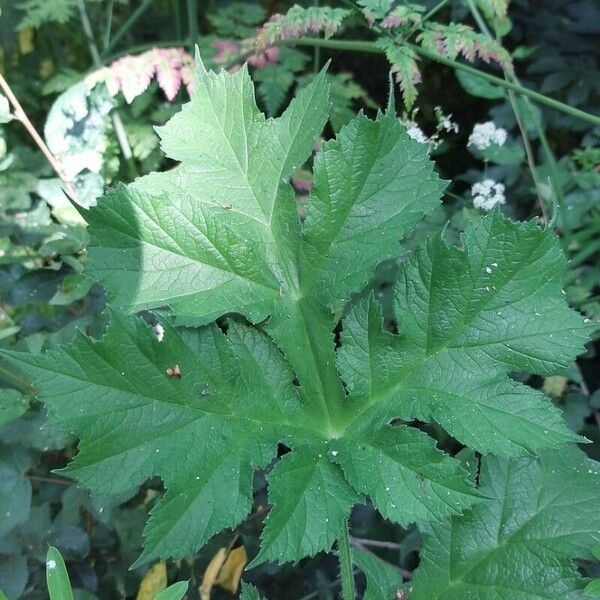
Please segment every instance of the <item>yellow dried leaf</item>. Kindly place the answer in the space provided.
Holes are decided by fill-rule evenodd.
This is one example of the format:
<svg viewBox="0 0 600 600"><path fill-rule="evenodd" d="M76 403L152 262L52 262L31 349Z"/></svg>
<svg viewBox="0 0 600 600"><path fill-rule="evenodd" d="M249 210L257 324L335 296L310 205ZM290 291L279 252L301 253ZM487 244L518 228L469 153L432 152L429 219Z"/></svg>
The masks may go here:
<svg viewBox="0 0 600 600"><path fill-rule="evenodd" d="M162 591L167 587L167 578L166 565L163 561L150 568L142 580L135 600L153 600Z"/></svg>
<svg viewBox="0 0 600 600"><path fill-rule="evenodd" d="M567 377L561 376L549 376L544 379L543 387L543 391L547 394L555 398L560 398L564 393L566 389L568 381Z"/></svg>
<svg viewBox="0 0 600 600"><path fill-rule="evenodd" d="M236 594L238 590L242 573L248 561L246 551L243 545L232 550L228 555L219 573L215 583L219 585L232 594Z"/></svg>
<svg viewBox="0 0 600 600"><path fill-rule="evenodd" d="M209 563L205 571L201 585L199 589L201 600L210 600L210 596L212 588L215 583L219 573L227 557L227 548L220 548L218 552L213 557Z"/></svg>
<svg viewBox="0 0 600 600"><path fill-rule="evenodd" d="M18 45L20 54L24 55L30 53L34 50L33 39L34 32L32 28L26 28L19 31L18 34Z"/></svg>
<svg viewBox="0 0 600 600"><path fill-rule="evenodd" d="M54 66L54 62L49 58L45 58L47 59L42 60L40 64L39 70L39 74L42 79L48 78L55 70Z"/></svg>

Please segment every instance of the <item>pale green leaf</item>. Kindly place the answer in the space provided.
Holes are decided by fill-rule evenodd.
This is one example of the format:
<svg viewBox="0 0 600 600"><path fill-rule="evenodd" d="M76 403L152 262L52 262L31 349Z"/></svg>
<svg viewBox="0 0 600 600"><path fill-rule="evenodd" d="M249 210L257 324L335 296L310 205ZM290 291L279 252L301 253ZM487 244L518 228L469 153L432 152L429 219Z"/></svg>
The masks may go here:
<svg viewBox="0 0 600 600"><path fill-rule="evenodd" d="M185 595L188 590L189 584L186 580L181 582L178 582L168 587L161 592L157 595L155 600L181 600Z"/></svg>
<svg viewBox="0 0 600 600"><path fill-rule="evenodd" d="M50 600L73 600L73 593L64 561L59 551L50 545L46 557L46 579Z"/></svg>

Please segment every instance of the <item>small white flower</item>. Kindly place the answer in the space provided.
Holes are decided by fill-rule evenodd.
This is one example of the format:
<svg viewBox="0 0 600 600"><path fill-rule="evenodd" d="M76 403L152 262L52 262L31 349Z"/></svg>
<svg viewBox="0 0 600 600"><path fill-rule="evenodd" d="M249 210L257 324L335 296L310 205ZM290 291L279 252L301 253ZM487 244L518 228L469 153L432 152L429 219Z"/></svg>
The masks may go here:
<svg viewBox="0 0 600 600"><path fill-rule="evenodd" d="M452 114L447 115L443 115L441 119L440 123L443 129L447 132L451 132L458 133L459 131L459 126L457 122L451 120Z"/></svg>
<svg viewBox="0 0 600 600"><path fill-rule="evenodd" d="M506 142L507 137L507 133L505 129L496 126L492 121L490 121L483 123L479 123L475 125L472 132L469 137L467 145L469 146L474 145L478 150L483 150L494 144L501 146Z"/></svg>
<svg viewBox="0 0 600 600"><path fill-rule="evenodd" d="M407 134L414 140L420 143L428 143L429 140L420 127L414 122L409 122L411 123L407 123Z"/></svg>
<svg viewBox="0 0 600 600"><path fill-rule="evenodd" d="M473 198L473 203L474 207L489 211L498 204L505 204L506 200L504 192L505 192L505 187L502 183L498 183L491 179L485 179L487 180L473 184L471 191Z"/></svg>
<svg viewBox="0 0 600 600"><path fill-rule="evenodd" d="M162 342L164 335L165 331L163 326L159 323L157 323L152 328L156 338L158 342Z"/></svg>

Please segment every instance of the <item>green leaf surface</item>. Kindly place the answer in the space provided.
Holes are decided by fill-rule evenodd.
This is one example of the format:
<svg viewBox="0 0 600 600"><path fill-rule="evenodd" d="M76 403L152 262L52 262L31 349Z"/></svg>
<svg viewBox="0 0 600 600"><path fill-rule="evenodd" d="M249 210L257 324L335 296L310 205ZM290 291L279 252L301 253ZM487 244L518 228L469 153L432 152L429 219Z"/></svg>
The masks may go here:
<svg viewBox="0 0 600 600"><path fill-rule="evenodd" d="M591 549L600 541L600 514L597 509L600 498L600 471L598 463L589 459L577 448L567 450L543 452L539 459L528 457L508 460L489 456L482 460L480 479L481 490L490 500L479 504L463 517L454 517L447 523L433 525L425 540L421 563L412 582L411 600L573 600L583 598L582 591L586 583L579 575L572 558L592 558Z"/></svg>
<svg viewBox="0 0 600 600"><path fill-rule="evenodd" d="M26 471L30 468L30 461L27 454L18 447L8 447L0 446L0 516L0 536L4 536L17 526L27 521L30 513L32 490L31 484L25 475Z"/></svg>
<svg viewBox="0 0 600 600"><path fill-rule="evenodd" d="M590 597L600 597L600 579L596 579L589 582L586 586L584 590L584 595Z"/></svg>
<svg viewBox="0 0 600 600"><path fill-rule="evenodd" d="M497 212L470 224L461 239L465 249L448 248L440 238L431 239L419 248L403 268L395 292L395 299L400 335L394 336L381 330L380 310L373 301L357 304L344 321L341 349L338 353L339 368L354 400L354 422L363 427L374 426L392 411L402 419L435 420L461 442L483 452L516 454L579 439L566 426L559 411L541 393L508 378L510 372L549 374L566 367L583 349L583 345L593 328L567 306L560 289L565 260L554 235L532 223L514 223Z"/></svg>
<svg viewBox="0 0 600 600"><path fill-rule="evenodd" d="M242 582L241 594L240 595L240 600L263 600L263 598L255 587L245 582Z"/></svg>
<svg viewBox="0 0 600 600"><path fill-rule="evenodd" d="M352 507L360 498L351 488L338 468L326 457L326 448L319 454L311 454L305 450L299 449L285 455L277 464L273 471L269 494L270 499L276 508L267 518L261 541L262 549L254 564L266 561L276 561L282 563L294 559L298 556L312 556L322 549L331 547L349 514Z"/></svg>
<svg viewBox="0 0 600 600"><path fill-rule="evenodd" d="M69 578L63 558L59 551L54 547L50 546L46 556L46 579L50 600L73 600L73 594Z"/></svg>
<svg viewBox="0 0 600 600"><path fill-rule="evenodd" d="M455 74L463 89L471 95L488 99L499 99L505 97L505 92L503 88L493 84L482 78L467 72L456 70Z"/></svg>
<svg viewBox="0 0 600 600"><path fill-rule="evenodd" d="M191 555L221 529L237 526L251 511L253 469L266 469L284 446L289 449L268 474L270 508L257 561L294 561L330 548L353 504L368 495L383 516L401 525L439 523L482 501L460 462L438 450L425 433L409 425L410 421L436 421L458 440L478 451L514 455L579 440L544 395L509 378L512 372L549 374L568 366L582 348L591 328L567 306L559 288L566 261L553 234L534 223L515 224L496 212L469 224L459 248L448 248L438 236L421 245L403 265L394 295L399 334L383 332L379 306L372 300L350 300L368 285L379 262L402 255L401 239L438 203L443 187L423 146L408 137L394 113L379 114L373 121L360 114L321 147L314 160L314 186L301 222L288 177L307 160L329 113L328 87L323 72L302 90L279 119L266 119L256 108L253 87L245 67L236 73L205 73L202 65L192 100L159 131L166 154L181 163L169 172L152 174L113 190L84 215L90 225L89 274L105 285L115 310L100 342L78 333L72 343L41 355L4 353L36 385L55 425L80 437L79 453L66 472L88 488L116 498L153 477L161 477L167 492L154 506L144 534L144 551L136 565L156 559ZM162 329L153 331L141 318L125 314L157 308ZM344 311L339 342L333 333Z"/></svg>
<svg viewBox="0 0 600 600"><path fill-rule="evenodd" d="M157 595L155 600L181 600L185 595L188 590L189 582L185 581L181 581L183 582L178 582L168 587L161 592Z"/></svg>
<svg viewBox="0 0 600 600"><path fill-rule="evenodd" d="M13 389L8 389L2 388L0 391L0 425L13 421L23 415L26 411L29 405L29 403L25 396L18 391Z"/></svg>

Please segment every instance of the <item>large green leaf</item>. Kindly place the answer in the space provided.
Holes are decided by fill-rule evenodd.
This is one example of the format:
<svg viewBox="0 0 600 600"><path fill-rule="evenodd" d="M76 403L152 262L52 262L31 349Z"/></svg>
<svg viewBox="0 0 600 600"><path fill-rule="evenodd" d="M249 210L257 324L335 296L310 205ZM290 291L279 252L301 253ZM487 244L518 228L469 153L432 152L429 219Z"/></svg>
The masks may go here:
<svg viewBox="0 0 600 600"><path fill-rule="evenodd" d="M152 174L112 191L86 214L91 234L89 273L105 285L115 309L105 336L98 342L78 333L72 344L43 355L5 353L34 382L56 425L79 436L81 450L67 471L86 487L116 496L154 476L162 477L167 491L154 508L145 532L145 550L139 561L190 555L221 529L235 526L251 511L253 469L269 467L282 443L289 449L268 475L272 508L265 525L259 560L289 561L329 549L356 501L368 495L383 516L400 524L437 522L465 511L480 497L459 462L437 449L433 440L409 424L409 420L438 421L455 437L478 450L515 454L577 440L542 394L508 378L513 371L548 373L568 365L581 349L589 328L565 303L558 287L565 263L552 233L532 223L516 224L495 213L470 225L464 238L465 249L448 249L438 237L424 244L405 265L396 292L399 335L382 331L379 307L372 300L350 304L351 296L367 285L378 262L401 254L400 239L437 203L443 188L423 147L408 137L391 111L370 120L360 114L320 149L315 159L315 184L304 223L299 219L288 177L309 155L328 114L328 92L323 73L301 92L279 119L266 119L256 108L251 80L245 68L234 74L200 72L193 100L160 131L164 151L182 164L167 173ZM157 337L142 319L125 313L160 308L165 335ZM336 349L333 332L344 309L340 349Z"/></svg>
<svg viewBox="0 0 600 600"><path fill-rule="evenodd" d="M476 506L468 514L434 526L426 538L420 566L412 583L411 600L566 600L583 599L582 591L586 583L578 574L572 558L593 559L591 550L600 540L600 472L598 463L587 458L578 449L544 452L538 459L530 457L507 460L493 457L483 458L480 476L481 490L489 500Z"/></svg>

